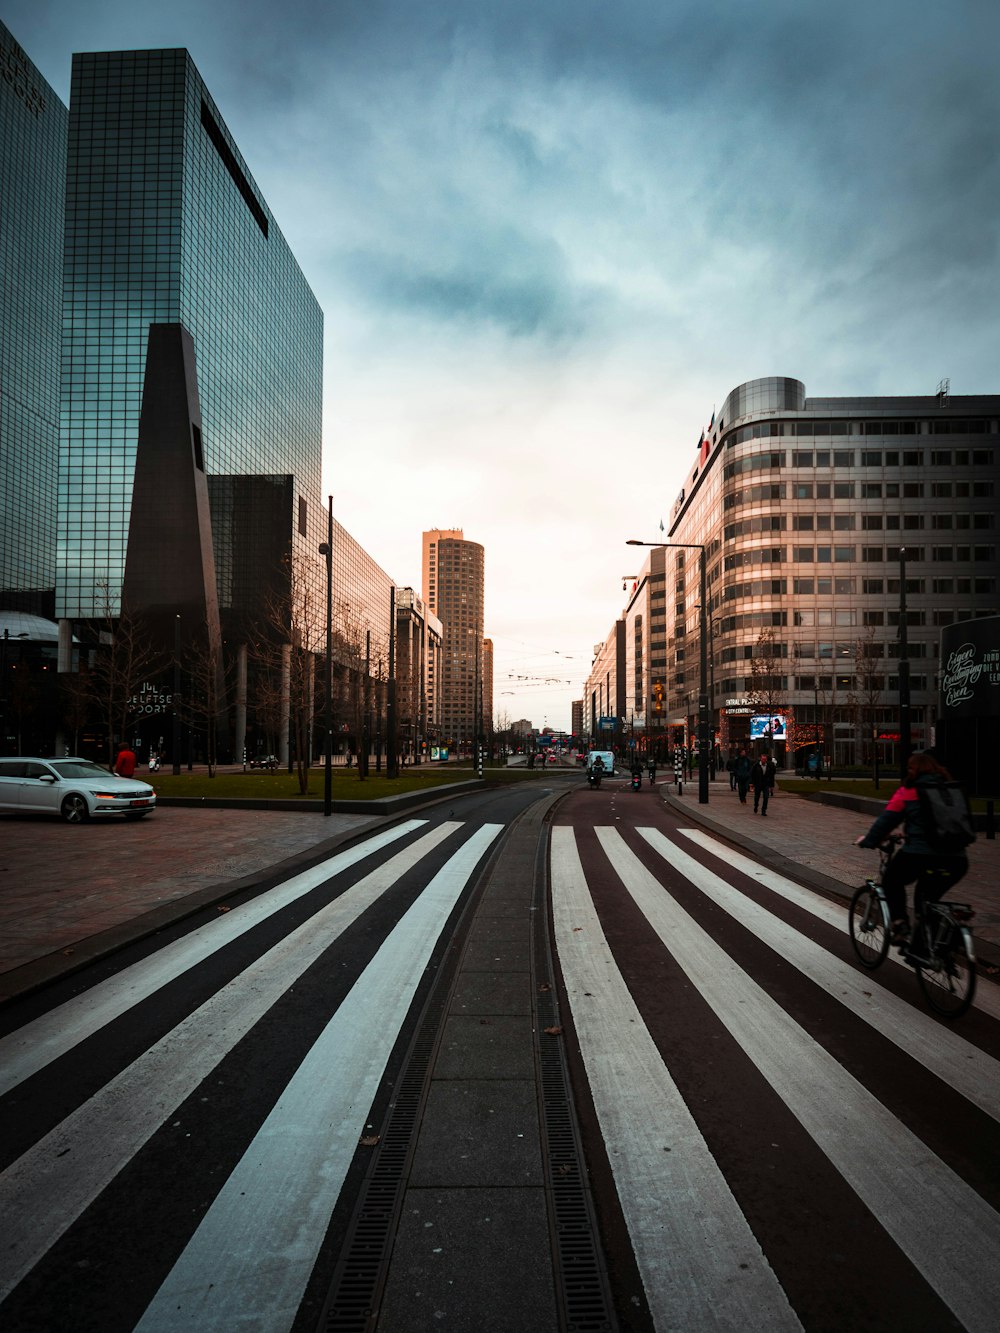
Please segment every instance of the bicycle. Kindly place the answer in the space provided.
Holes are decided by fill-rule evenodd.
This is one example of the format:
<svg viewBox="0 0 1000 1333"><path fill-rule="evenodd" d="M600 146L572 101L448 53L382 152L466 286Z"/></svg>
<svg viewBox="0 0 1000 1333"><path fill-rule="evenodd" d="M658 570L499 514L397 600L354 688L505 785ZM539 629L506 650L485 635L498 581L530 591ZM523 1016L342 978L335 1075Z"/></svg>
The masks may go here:
<svg viewBox="0 0 1000 1333"><path fill-rule="evenodd" d="M975 912L969 905L938 900L925 900L919 913L915 910L913 936L901 949L903 960L914 967L920 987L929 1006L944 1017L956 1019L966 1012L972 1003L976 982L975 961L970 923ZM887 956L890 944L890 914L881 883L894 848L894 843L884 843L879 847L880 863L878 876L866 880L853 894L849 914L849 927L852 944L861 965L870 971L879 967ZM921 900L919 889L932 889L935 876L948 875L947 871L931 869L922 872L914 888L914 904Z"/></svg>

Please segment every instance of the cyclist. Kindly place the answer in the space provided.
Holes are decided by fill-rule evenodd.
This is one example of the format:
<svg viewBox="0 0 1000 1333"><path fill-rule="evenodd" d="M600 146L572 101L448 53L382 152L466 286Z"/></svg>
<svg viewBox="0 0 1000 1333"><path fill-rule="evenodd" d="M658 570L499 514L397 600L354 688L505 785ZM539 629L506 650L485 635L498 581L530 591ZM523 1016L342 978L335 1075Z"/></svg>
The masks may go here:
<svg viewBox="0 0 1000 1333"><path fill-rule="evenodd" d="M890 940L895 945L904 945L910 937L910 925L906 908L906 886L920 877L925 870L940 870L948 873L937 877L933 889L918 884L915 889L914 912L918 919L925 901L936 901L965 875L968 869L968 859L964 852L944 854L932 850L919 799L919 786L952 781L950 774L928 751L910 756L902 785L891 796L884 812L876 819L867 833L856 840L856 846L877 848L901 822L903 826L903 846L889 861L882 884L890 914Z"/></svg>

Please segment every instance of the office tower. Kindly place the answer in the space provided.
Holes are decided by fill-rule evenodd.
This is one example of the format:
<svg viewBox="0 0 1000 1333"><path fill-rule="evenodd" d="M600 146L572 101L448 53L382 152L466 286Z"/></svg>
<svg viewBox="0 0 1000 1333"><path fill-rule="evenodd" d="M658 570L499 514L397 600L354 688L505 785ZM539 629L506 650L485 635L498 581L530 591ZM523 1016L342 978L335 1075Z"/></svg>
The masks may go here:
<svg viewBox="0 0 1000 1333"><path fill-rule="evenodd" d="M310 578L320 578L316 549L326 532L320 494L322 361L322 313L188 52L180 49L79 54L73 58L66 205L66 247L57 614L75 622L98 618L119 605L124 586L129 609L166 622L176 612L188 623L232 615L243 623L263 613L246 557L228 544L264 523L269 551L301 556Z"/></svg>
<svg viewBox="0 0 1000 1333"><path fill-rule="evenodd" d="M0 21L0 497L0 609L51 617L54 611L64 204L68 112L5 26Z"/></svg>
<svg viewBox="0 0 1000 1333"><path fill-rule="evenodd" d="M883 767L897 768L907 710L914 750L934 744L941 630L961 622L996 616L1000 603L997 554L1000 519L1000 395L956 396L943 381L936 394L923 396L809 398L801 381L776 376L737 386L702 436L662 539L669 546L644 568L630 606L663 577L640 667L629 658L648 702L652 680L663 680L666 696L664 738L691 741L697 733L701 634L707 635L709 709L722 751L753 741L774 747L781 762L869 766L877 753ZM700 560L705 556L709 614L700 605ZM638 721L649 729L655 722L647 708Z"/></svg>
<svg viewBox="0 0 1000 1333"><path fill-rule="evenodd" d="M441 621L443 633L440 692L441 708L437 729L441 742L465 751L473 745L480 715L483 649L484 597L484 548L477 543L466 541L462 530L432 530L423 532L423 596L431 610Z"/></svg>
<svg viewBox="0 0 1000 1333"><path fill-rule="evenodd" d="M481 669L481 709L483 734L488 738L492 736L494 724L494 647L492 639L484 638L482 646Z"/></svg>

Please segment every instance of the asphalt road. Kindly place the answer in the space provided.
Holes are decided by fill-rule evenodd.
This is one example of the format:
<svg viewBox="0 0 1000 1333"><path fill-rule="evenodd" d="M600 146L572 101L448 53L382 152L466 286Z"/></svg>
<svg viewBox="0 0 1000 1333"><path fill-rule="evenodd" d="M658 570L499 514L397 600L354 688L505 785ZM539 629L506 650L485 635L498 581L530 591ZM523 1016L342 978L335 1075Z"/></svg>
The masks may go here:
<svg viewBox="0 0 1000 1333"><path fill-rule="evenodd" d="M845 901L696 823L689 810L618 778L590 793L572 773L546 784L464 796L402 820L347 828L197 904L197 890L179 914L168 894L158 926L0 1007L0 1324L7 1330L232 1330L248 1318L258 1329L417 1332L432 1328L547 1333L573 1326L646 1332L654 1328L993 1329L1000 1288L1000 1008L993 985L981 984L980 1005L953 1026L928 1014L910 970L891 960L874 975L857 967L847 939Z"/></svg>

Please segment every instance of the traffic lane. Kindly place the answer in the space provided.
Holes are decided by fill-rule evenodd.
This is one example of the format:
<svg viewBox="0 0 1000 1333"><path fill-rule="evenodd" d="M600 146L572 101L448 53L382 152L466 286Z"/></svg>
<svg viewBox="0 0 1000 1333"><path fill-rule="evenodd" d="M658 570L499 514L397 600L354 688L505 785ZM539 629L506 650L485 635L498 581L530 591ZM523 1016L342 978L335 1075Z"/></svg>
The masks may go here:
<svg viewBox="0 0 1000 1333"><path fill-rule="evenodd" d="M384 819L359 815L335 815L327 819L317 814L162 806L145 820L73 825L37 817L4 816L0 852L0 974L74 947L91 937L119 927L155 909L176 903L218 885L223 893L235 883L288 860L319 849L333 838L352 834Z"/></svg>
<svg viewBox="0 0 1000 1333"><path fill-rule="evenodd" d="M794 1306L806 1323L832 1327L840 1320L889 1326L894 1318L931 1327L950 1327L949 1312L891 1241L876 1218L734 1038L628 893L599 840L595 825L621 837L631 852L700 928L850 1074L864 1080L877 1098L995 1206L1000 1202L987 1165L1000 1152L996 1122L934 1079L933 1097L928 1095L929 1076L875 1029L851 1013L707 897L634 831L636 826L657 828L680 849L751 896L767 898L766 906L854 967L846 932L826 925L727 867L722 843L714 857L677 834L686 821L654 801L631 793L602 804L598 792L564 804L555 822L573 826L588 886L616 962L671 1075ZM843 1244L845 1234L859 1239L881 1273L878 1293L856 1291L850 1280L850 1260ZM589 1151L602 1153L601 1131L591 1107L584 1117ZM996 1053L996 1027L981 1015L979 1040ZM576 1040L569 1043L580 1084L586 1077ZM864 985L880 984L855 968Z"/></svg>

